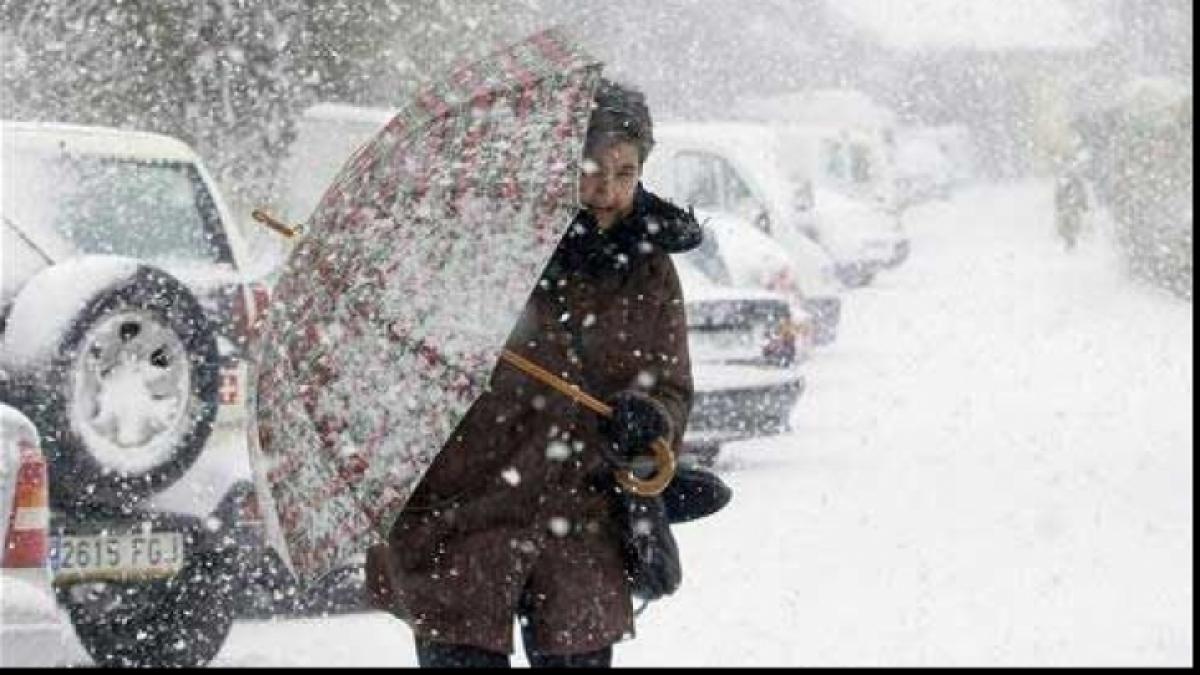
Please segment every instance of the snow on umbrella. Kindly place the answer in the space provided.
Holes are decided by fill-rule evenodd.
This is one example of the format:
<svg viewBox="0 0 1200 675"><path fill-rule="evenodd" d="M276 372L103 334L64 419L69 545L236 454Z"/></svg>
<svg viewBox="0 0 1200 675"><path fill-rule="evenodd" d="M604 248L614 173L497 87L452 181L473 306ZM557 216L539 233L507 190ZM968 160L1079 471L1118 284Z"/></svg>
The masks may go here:
<svg viewBox="0 0 1200 675"><path fill-rule="evenodd" d="M375 136L349 158L302 229L306 233L284 263L263 328L255 406L260 447L251 453L260 495L277 521L286 559L302 584L310 583L381 541L439 450L483 389L524 303L576 211L582 146L601 65L554 30L537 34L426 86Z"/></svg>

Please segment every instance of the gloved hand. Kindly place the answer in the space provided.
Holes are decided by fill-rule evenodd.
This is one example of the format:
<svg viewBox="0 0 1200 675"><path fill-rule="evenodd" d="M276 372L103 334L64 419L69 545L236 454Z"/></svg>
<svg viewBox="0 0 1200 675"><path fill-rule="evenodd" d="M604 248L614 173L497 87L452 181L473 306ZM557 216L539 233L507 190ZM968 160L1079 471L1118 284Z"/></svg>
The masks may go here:
<svg viewBox="0 0 1200 675"><path fill-rule="evenodd" d="M611 464L619 468L628 468L636 456L650 454L649 446L655 439L668 436L671 430L671 422L665 407L648 395L634 390L624 390L607 402L613 409L613 417L601 422L601 431L609 437L611 444L602 444L602 452Z"/></svg>

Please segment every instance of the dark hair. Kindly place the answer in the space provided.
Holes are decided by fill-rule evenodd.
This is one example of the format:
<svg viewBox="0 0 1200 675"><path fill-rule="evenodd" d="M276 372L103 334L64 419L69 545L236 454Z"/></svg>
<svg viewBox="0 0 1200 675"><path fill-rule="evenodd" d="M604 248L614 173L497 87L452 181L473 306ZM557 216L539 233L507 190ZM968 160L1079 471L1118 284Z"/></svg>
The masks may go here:
<svg viewBox="0 0 1200 675"><path fill-rule="evenodd" d="M588 155L614 140L631 141L638 149L639 161L644 164L654 144L651 118L643 93L602 77L594 96L595 107L590 117L583 154Z"/></svg>

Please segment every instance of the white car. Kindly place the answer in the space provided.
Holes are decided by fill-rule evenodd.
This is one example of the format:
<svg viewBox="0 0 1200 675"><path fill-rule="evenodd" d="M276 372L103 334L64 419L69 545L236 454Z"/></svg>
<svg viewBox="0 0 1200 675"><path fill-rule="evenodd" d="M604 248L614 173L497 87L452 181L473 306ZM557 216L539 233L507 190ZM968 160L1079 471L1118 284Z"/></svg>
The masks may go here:
<svg viewBox="0 0 1200 675"><path fill-rule="evenodd" d="M841 288L835 276L835 265L817 244L804 240L790 256L775 240L737 217L697 210L696 214L706 231L703 245L683 255L715 282L778 292L788 297L794 324L803 333L797 360L804 361L812 348L830 343L835 339L841 313Z"/></svg>
<svg viewBox="0 0 1200 675"><path fill-rule="evenodd" d="M694 389L693 405L683 441L685 452L703 461L711 461L723 443L746 438L783 433L790 429L790 413L805 388L805 379L795 360L795 337L786 329L792 321L788 299L780 294L760 289L718 284L696 265L694 256L690 253L673 256L684 294Z"/></svg>
<svg viewBox="0 0 1200 675"><path fill-rule="evenodd" d="M0 213L5 257L0 290L0 399L23 411L39 428L49 463L51 524L50 558L59 600L87 652L101 665L201 665L216 655L230 629L243 577L263 561L261 526L247 509L254 492L247 447L246 387L251 381L249 352L252 326L266 294L243 279L244 246L214 182L195 152L181 141L161 135L98 127L2 122L0 150L4 177Z"/></svg>
<svg viewBox="0 0 1200 675"><path fill-rule="evenodd" d="M837 272L839 277L846 286L856 287L868 284L880 270L895 267L902 263L910 253L909 239L900 232L898 218L885 212L882 208L834 189L818 190L817 199L820 203L821 219L804 230L809 238L822 244L840 262Z"/></svg>
<svg viewBox="0 0 1200 675"><path fill-rule="evenodd" d="M873 131L851 127L776 123L770 126L784 173L804 178L812 187L814 208L819 216L801 226L803 232L824 246L843 264L839 274L848 287L868 284L878 270L896 266L905 260L909 252L909 240L902 228L895 188L895 168L887 158L890 153L886 143Z"/></svg>
<svg viewBox="0 0 1200 675"><path fill-rule="evenodd" d="M0 621L0 667L48 667L59 665L65 633L52 586L52 576L48 561L48 533L49 523L47 471L36 428L26 416L10 406L0 403L0 547Z"/></svg>
<svg viewBox="0 0 1200 675"><path fill-rule="evenodd" d="M645 167L646 186L677 203L746 220L776 240L792 255L804 255L802 239L817 242L836 262L835 271L839 280L848 287L869 284L878 270L901 261L907 254L907 237L901 232L899 219L881 209L840 198L836 191L822 189L801 155L783 154L784 140L777 127L747 122L666 123L656 128L656 146Z"/></svg>
<svg viewBox="0 0 1200 675"><path fill-rule="evenodd" d="M898 143L896 153L896 178L897 200L906 206L910 206L934 199L948 199L954 185L955 179L950 159L945 151L932 139L913 134L903 139Z"/></svg>

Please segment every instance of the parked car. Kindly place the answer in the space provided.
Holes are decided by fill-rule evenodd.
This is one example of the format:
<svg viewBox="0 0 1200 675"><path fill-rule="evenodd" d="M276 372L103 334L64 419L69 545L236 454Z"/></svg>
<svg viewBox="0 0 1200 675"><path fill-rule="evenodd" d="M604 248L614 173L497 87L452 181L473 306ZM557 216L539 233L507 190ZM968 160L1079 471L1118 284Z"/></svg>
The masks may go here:
<svg viewBox="0 0 1200 675"><path fill-rule="evenodd" d="M26 416L10 406L0 403L0 541L0 553L0 667L46 667L58 665L64 631L52 586L52 577L48 562L48 483L46 465L36 428Z"/></svg>
<svg viewBox="0 0 1200 675"><path fill-rule="evenodd" d="M934 126L908 127L898 132L895 151L896 195L899 205L903 208L933 199L947 199L959 185L970 177L969 135L965 127L958 125Z"/></svg>
<svg viewBox="0 0 1200 675"><path fill-rule="evenodd" d="M835 276L835 265L818 245L804 239L790 257L776 241L744 221L727 215L696 211L697 216L705 224L705 243L686 255L716 283L758 288L779 292L789 299L794 323L804 340L798 347L802 362L812 348L828 344L835 339L841 316L841 287Z"/></svg>
<svg viewBox="0 0 1200 675"><path fill-rule="evenodd" d="M889 159L891 145L877 132L849 127L789 124L773 124L771 128L784 160L785 171L798 172L811 182L815 207L819 217L802 226L806 235L824 245L838 259L847 263L839 271L845 283L850 286L866 285L879 270L898 266L910 253L909 239L903 230L900 214L903 206L898 197L894 160Z"/></svg>
<svg viewBox="0 0 1200 675"><path fill-rule="evenodd" d="M805 378L795 362L794 334L788 330L791 320L788 298L780 294L759 289L717 284L697 266L698 258L689 253L674 257L684 295L694 387L693 406L683 441L684 453L702 462L712 462L723 443L747 438L783 433L790 429L789 415L805 389Z"/></svg>
<svg viewBox="0 0 1200 675"><path fill-rule="evenodd" d="M729 113L735 117L759 122L770 126L776 133L779 150L785 155L788 165L802 170L814 183L818 191L834 189L887 210L898 207L895 191L895 148L900 129L896 112L862 90L851 88L809 88L803 90L760 96L743 96Z"/></svg>
<svg viewBox="0 0 1200 675"><path fill-rule="evenodd" d="M777 152L784 140L776 127L747 122L708 123L666 123L656 128L656 147L645 167L646 184L674 201L710 212L726 214L749 222L779 242L790 254L807 245L801 238L820 244L836 262L835 271L840 281L847 286L867 285L880 269L900 262L907 253L908 241L901 230L898 217L845 198L832 190L820 191L805 163Z"/></svg>
<svg viewBox="0 0 1200 675"><path fill-rule="evenodd" d="M86 651L100 665L202 665L216 655L231 627L233 599L264 556L260 526L243 508L253 486L246 448L246 387L251 381L249 350L253 323L265 294L243 280L244 247L214 181L194 151L181 141L161 135L98 127L2 122L2 230L5 255L0 296L0 398L24 412L41 431L49 466L50 558L58 598Z"/></svg>

